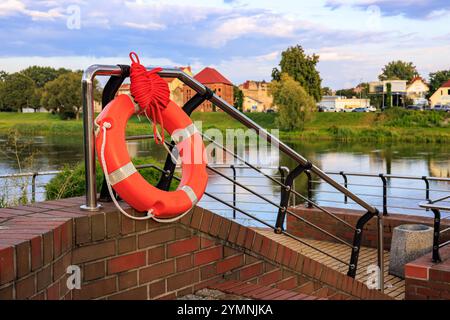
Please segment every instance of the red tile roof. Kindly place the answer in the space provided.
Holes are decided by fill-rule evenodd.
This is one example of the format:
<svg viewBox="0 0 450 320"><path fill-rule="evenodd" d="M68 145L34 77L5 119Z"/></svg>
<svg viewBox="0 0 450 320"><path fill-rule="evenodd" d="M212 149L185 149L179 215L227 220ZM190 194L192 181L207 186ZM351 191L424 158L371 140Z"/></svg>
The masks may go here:
<svg viewBox="0 0 450 320"><path fill-rule="evenodd" d="M450 78L448 81L441 85L441 87L445 88L449 88L450 86Z"/></svg>
<svg viewBox="0 0 450 320"><path fill-rule="evenodd" d="M419 76L417 76L413 78L409 81L409 84L411 84L418 80L420 80L424 82L426 82Z"/></svg>
<svg viewBox="0 0 450 320"><path fill-rule="evenodd" d="M201 71L197 74L195 75L195 79L203 84L221 83L225 84L232 85L232 83L215 69L214 68L206 67Z"/></svg>

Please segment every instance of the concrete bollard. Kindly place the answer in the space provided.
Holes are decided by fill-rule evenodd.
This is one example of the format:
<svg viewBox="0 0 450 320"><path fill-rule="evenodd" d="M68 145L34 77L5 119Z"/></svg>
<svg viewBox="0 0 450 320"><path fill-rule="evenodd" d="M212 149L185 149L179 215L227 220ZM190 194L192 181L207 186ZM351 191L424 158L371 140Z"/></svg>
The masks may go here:
<svg viewBox="0 0 450 320"><path fill-rule="evenodd" d="M431 251L433 242L433 228L429 226L418 224L407 224L395 227L393 232L391 244L390 257L389 273L399 277L404 278L404 265Z"/></svg>

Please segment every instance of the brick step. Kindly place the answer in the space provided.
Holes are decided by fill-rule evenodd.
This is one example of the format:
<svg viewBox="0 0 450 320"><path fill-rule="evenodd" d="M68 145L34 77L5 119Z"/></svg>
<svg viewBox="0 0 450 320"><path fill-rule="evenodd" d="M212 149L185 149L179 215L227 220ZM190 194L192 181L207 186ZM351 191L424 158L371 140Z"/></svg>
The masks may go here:
<svg viewBox="0 0 450 320"><path fill-rule="evenodd" d="M223 282L215 284L209 286L210 289L214 289L229 294L237 295L256 300L325 300L328 298L325 296L320 297L310 294L306 294L299 291L294 291L282 289L259 285L251 283L247 283L235 280L228 280ZM306 284L301 287L304 287L307 283Z"/></svg>

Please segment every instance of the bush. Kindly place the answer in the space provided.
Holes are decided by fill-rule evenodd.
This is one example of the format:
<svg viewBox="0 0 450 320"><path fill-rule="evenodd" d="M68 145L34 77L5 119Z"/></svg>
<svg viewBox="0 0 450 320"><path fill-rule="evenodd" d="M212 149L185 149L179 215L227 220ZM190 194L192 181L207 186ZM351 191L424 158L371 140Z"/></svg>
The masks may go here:
<svg viewBox="0 0 450 320"><path fill-rule="evenodd" d="M450 116L446 113L438 112L409 110L399 107L395 107L393 108L387 109L384 113L385 120L384 125L394 127L446 127L445 121Z"/></svg>
<svg viewBox="0 0 450 320"><path fill-rule="evenodd" d="M50 200L80 196L86 194L85 183L85 171L84 164L80 163L74 166L65 166L61 172L51 179L49 183L45 186L46 190L46 199ZM157 170L153 168L139 169L140 173L150 184L155 185L159 180L161 173ZM135 165L148 164L153 164L159 167L163 166L152 158L137 158L132 160ZM99 163L97 163L96 169L97 192L100 191L103 180L103 172ZM178 185L178 181L174 180L173 179L170 190L174 190Z"/></svg>

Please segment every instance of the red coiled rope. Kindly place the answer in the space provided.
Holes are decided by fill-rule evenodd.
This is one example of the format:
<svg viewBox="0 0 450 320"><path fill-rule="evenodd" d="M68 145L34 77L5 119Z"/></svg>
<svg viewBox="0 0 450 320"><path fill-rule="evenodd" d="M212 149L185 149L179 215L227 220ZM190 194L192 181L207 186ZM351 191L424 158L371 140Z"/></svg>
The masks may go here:
<svg viewBox="0 0 450 320"><path fill-rule="evenodd" d="M148 116L150 116L153 121L153 128L154 138L156 143L164 143L164 124L161 112L168 104L170 100L170 92L167 84L157 73L163 69L161 68L155 68L149 71L141 64L137 55L134 51L129 54L132 64L131 62L130 77L131 81L130 90L131 94L142 110ZM157 121L160 124L162 132L159 136L156 125ZM161 140L157 138L161 136Z"/></svg>

